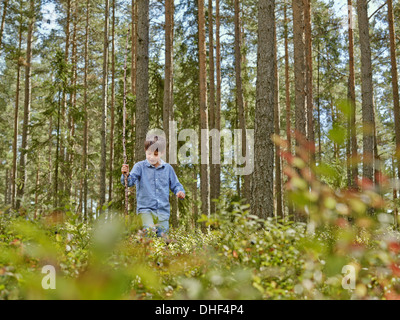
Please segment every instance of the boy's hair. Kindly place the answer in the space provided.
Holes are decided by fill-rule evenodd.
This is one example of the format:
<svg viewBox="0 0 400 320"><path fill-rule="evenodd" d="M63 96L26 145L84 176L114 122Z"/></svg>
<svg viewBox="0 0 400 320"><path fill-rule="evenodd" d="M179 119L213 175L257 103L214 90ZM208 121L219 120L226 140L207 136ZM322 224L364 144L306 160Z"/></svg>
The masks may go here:
<svg viewBox="0 0 400 320"><path fill-rule="evenodd" d="M147 136L144 144L145 148L145 152L146 151L150 148L150 151L154 152L158 152L162 153L164 152L166 148L166 144L165 140L162 136L154 135L150 135L152 136Z"/></svg>

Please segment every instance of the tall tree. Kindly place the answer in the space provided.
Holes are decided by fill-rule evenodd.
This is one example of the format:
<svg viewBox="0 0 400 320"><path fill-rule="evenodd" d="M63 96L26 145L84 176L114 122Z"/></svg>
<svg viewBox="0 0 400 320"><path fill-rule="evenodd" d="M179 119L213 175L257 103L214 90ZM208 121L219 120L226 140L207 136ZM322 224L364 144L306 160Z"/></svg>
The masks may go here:
<svg viewBox="0 0 400 320"><path fill-rule="evenodd" d="M68 118L67 146L66 153L66 171L66 181L65 186L66 196L70 200L72 184L73 176L74 148L74 136L75 130L74 109L76 109L77 91L76 87L77 79L77 71L78 67L77 62L77 39L78 5L76 0L72 4L72 22L73 26L72 37L71 68L71 77L70 84L71 90L69 107Z"/></svg>
<svg viewBox="0 0 400 320"><path fill-rule="evenodd" d="M3 9L1 22L0 27L0 51L1 53L1 48L3 36L3 34L5 23L6 13L7 15L8 0L4 0L3 3Z"/></svg>
<svg viewBox="0 0 400 320"><path fill-rule="evenodd" d="M136 81L137 59L137 0L131 0L131 28L132 32L131 41L131 92L134 97L136 97ZM137 143L135 135L136 114L134 104L131 109L131 125L132 129L131 132L132 140L135 144L131 149L132 151L131 156L134 161L136 159L135 154L135 147ZM136 207L136 197L130 197L130 201L131 211L135 213Z"/></svg>
<svg viewBox="0 0 400 320"><path fill-rule="evenodd" d="M165 3L165 73L164 86L163 109L163 126L166 137L167 163L169 160L169 132L170 128L169 124L173 119L174 110L173 109L173 38L174 34L173 29L174 7L174 0L166 0ZM177 210L178 209L176 196L172 194L171 200L172 204L171 209L171 218L172 226L177 227L178 223ZM172 164L175 171L178 169L176 164Z"/></svg>
<svg viewBox="0 0 400 320"><path fill-rule="evenodd" d="M274 57L275 62L274 73L275 78L274 105L274 126L276 135L280 136L280 113L279 90L279 77L278 66L277 47L277 43L276 20L274 26L274 44L275 48ZM282 183L281 162L281 158L279 153L280 149L278 145L276 145L275 150L275 189L276 209L276 216L283 219L283 211L282 188Z"/></svg>
<svg viewBox="0 0 400 320"><path fill-rule="evenodd" d="M312 54L312 37L311 14L311 0L304 0L304 7L305 37L305 45L306 67L306 83L305 88L307 111L307 129L308 139L310 143L314 143L315 138L314 135L314 128L313 111L314 107L313 98L313 68L312 63L313 59Z"/></svg>
<svg viewBox="0 0 400 320"><path fill-rule="evenodd" d="M136 88L137 92L136 99L136 115L135 119L136 121L135 162L141 161L145 158L144 143L149 125L149 1L145 0L137 0L137 22L138 20L137 29L137 58L136 81Z"/></svg>
<svg viewBox="0 0 400 320"><path fill-rule="evenodd" d="M284 35L285 57L285 93L286 115L286 133L288 144L288 151L291 155L292 152L291 127L291 105L290 90L289 71L290 67L289 62L289 40L288 29L289 20L287 14L287 4L286 0L285 0L284 5ZM288 212L289 216L293 216L293 207L288 199Z"/></svg>
<svg viewBox="0 0 400 320"><path fill-rule="evenodd" d="M361 51L361 80L362 102L363 134L363 176L373 182L374 168L373 162L375 157L374 150L374 138L375 122L374 109L373 92L372 69L371 54L369 30L368 11L368 7L367 0L357 0L357 7L359 32Z"/></svg>
<svg viewBox="0 0 400 320"><path fill-rule="evenodd" d="M58 129L59 133L58 134L58 148L59 158L61 161L57 160L57 172L60 168L61 179L57 173L56 180L57 186L54 190L56 191L55 196L59 198L56 200L57 206L59 202L60 204L63 197L64 188L64 184L66 180L65 171L65 165L67 162L65 158L64 126L67 108L67 96L68 86L67 81L69 77L63 76L62 82L63 86L61 110ZM65 51L64 55L65 65L68 65L69 59L69 54L71 38L70 26L71 22L71 0L67 0L66 5L66 15L65 38Z"/></svg>
<svg viewBox="0 0 400 320"><path fill-rule="evenodd" d="M246 128L246 123L244 107L244 102L242 82L242 59L241 48L242 44L241 37L241 30L240 7L239 0L235 0L234 4L234 8L235 36L235 69L236 91L236 102L238 111L239 123L239 127L242 133L241 148L241 152L245 157L247 153ZM244 177L243 196L246 200L248 203L250 199L250 178L247 174Z"/></svg>
<svg viewBox="0 0 400 320"><path fill-rule="evenodd" d="M306 67L305 44L305 34L304 11L304 1L292 0L293 20L293 30L294 52L295 87L295 127L296 131L306 137L307 137L307 116L305 88L306 82Z"/></svg>
<svg viewBox="0 0 400 320"><path fill-rule="evenodd" d="M397 159L398 177L400 180L400 116L399 93L397 64L396 49L396 37L394 23L393 5L392 0L387 0L388 10L388 19L389 27L390 45L391 63L391 67L393 98L393 106L395 125L395 131L396 149Z"/></svg>
<svg viewBox="0 0 400 320"><path fill-rule="evenodd" d="M294 64L295 86L295 128L296 132L306 138L308 137L307 128L308 128L308 124L306 92L307 75L306 68L306 53L305 49L306 45L305 40L305 17L304 19L305 12L304 1L292 0L293 22L293 31L294 53ZM294 219L297 221L304 220L295 209L294 214L295 214ZM299 146L299 140L296 141L296 146Z"/></svg>
<svg viewBox="0 0 400 320"><path fill-rule="evenodd" d="M84 115L83 138L82 164L82 169L83 189L81 193L83 199L82 206L84 215L84 219L87 220L88 218L87 202L88 200L88 181L87 177L88 161L88 127L89 123L88 116L88 76L89 60L88 56L89 46L89 42L90 4L90 0L86 0L86 14L85 31L84 54L84 90L83 99Z"/></svg>
<svg viewBox="0 0 400 320"><path fill-rule="evenodd" d="M35 4L34 0L30 0L29 20L27 40L26 58L25 75L25 85L24 108L24 114L22 132L21 152L20 159L19 171L21 175L19 181L20 183L18 188L17 195L16 209L19 209L24 195L27 176L26 164L27 164L28 132L30 121L31 95L31 75L32 67L31 69L32 59L32 46L34 29L35 21Z"/></svg>
<svg viewBox="0 0 400 320"><path fill-rule="evenodd" d="M200 185L201 199L201 213L205 215L209 215L209 184L208 165L209 161L208 156L209 145L208 136L208 120L207 97L206 61L206 52L205 29L205 15L204 0L198 0L198 17L199 39L199 85L200 95L199 99L200 109L200 126L202 141L200 156L201 154L200 177L201 181Z"/></svg>
<svg viewBox="0 0 400 320"><path fill-rule="evenodd" d="M131 2L131 28L132 36L131 43L132 41L131 52L131 89L132 95L136 96L136 58L137 30L137 1L133 0Z"/></svg>
<svg viewBox="0 0 400 320"><path fill-rule="evenodd" d="M358 152L357 147L356 119L356 105L355 82L355 72L354 49L354 43L353 20L353 7L352 0L348 0L348 16L349 54L349 76L348 95L349 101L351 108L348 127L349 127L349 155L351 160L349 161L350 165L350 171L349 184L352 188L356 188L356 182L358 175L358 165L356 160Z"/></svg>
<svg viewBox="0 0 400 320"><path fill-rule="evenodd" d="M221 24L220 21L220 1L216 0L216 95L214 127L220 132L221 130L221 85L222 81L221 72L221 52L220 29ZM219 198L220 194L221 184L221 165L217 165L214 172L215 174L213 179L215 186L214 194L215 198ZM220 152L220 150L217 151Z"/></svg>
<svg viewBox="0 0 400 320"><path fill-rule="evenodd" d="M112 189L113 183L113 178L112 180L113 175L114 153L114 137L115 115L115 21L116 5L115 0L112 0L112 24L111 47L112 45L111 54L111 111L110 109L111 115L110 140L110 150L109 173L109 194L108 198L110 202L112 199L113 187Z"/></svg>
<svg viewBox="0 0 400 320"><path fill-rule="evenodd" d="M101 151L100 174L100 191L99 212L102 212L102 207L105 203L106 199L106 150L107 142L106 138L107 120L108 93L108 76L109 44L109 37L108 33L109 23L109 0L105 0L105 7L104 32L103 55L102 94L102 106L101 129Z"/></svg>
<svg viewBox="0 0 400 320"><path fill-rule="evenodd" d="M19 39L17 61L17 70L16 91L15 98L14 121L13 147L12 145L13 152L13 162L11 176L11 203L13 208L15 208L16 184L17 155L18 151L17 149L18 139L18 126L19 122L18 118L19 110L20 83L21 71L21 62L22 56L21 58L22 35L22 8L20 8L19 27Z"/></svg>
<svg viewBox="0 0 400 320"><path fill-rule="evenodd" d="M254 170L252 178L252 188L251 209L252 213L262 218L270 217L274 216L273 180L274 146L270 137L274 132L274 113L275 91L275 57L274 34L275 12L275 0L260 0L258 3L258 37L257 60L257 73L256 94L255 127L254 158L258 160L254 164Z"/></svg>
<svg viewBox="0 0 400 320"><path fill-rule="evenodd" d="M215 74L214 51L214 38L213 9L213 0L208 0L208 14L209 44L209 93L210 97L209 102L209 125L210 129L215 129L215 108L216 110L215 101ZM216 199L216 184L214 178L216 174L216 167L217 165L213 163L212 159L212 155L216 152L213 148L212 142L210 142L210 181L210 199ZM210 212L215 214L215 202L210 200Z"/></svg>

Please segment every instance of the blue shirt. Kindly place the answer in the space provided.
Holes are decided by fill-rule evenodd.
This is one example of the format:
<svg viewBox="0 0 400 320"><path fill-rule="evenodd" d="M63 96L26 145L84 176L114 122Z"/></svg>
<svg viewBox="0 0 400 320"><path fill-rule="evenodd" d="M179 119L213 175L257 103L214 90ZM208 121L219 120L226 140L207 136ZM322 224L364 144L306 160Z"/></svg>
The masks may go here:
<svg viewBox="0 0 400 320"><path fill-rule="evenodd" d="M175 195L180 191L185 192L182 185L179 181L172 166L161 159L161 163L157 168L149 163L150 162L146 159L135 164L128 176L128 186L131 187L136 185L137 209L137 213L145 212L149 213L152 212L157 213L160 218L168 219L170 215L169 190L171 190ZM122 173L121 182L125 186L124 175Z"/></svg>

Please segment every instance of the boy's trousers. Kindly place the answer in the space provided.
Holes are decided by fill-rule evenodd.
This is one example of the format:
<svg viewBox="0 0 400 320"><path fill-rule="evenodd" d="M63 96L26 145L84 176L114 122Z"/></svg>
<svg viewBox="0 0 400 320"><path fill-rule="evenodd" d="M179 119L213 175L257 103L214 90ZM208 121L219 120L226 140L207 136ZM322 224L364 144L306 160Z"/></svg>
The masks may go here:
<svg viewBox="0 0 400 320"><path fill-rule="evenodd" d="M140 215L142 222L143 228L153 230L157 235L159 237L163 236L163 232L166 236L167 235L169 230L169 219L161 218L155 213L153 212L149 213L145 213L143 212L138 214Z"/></svg>

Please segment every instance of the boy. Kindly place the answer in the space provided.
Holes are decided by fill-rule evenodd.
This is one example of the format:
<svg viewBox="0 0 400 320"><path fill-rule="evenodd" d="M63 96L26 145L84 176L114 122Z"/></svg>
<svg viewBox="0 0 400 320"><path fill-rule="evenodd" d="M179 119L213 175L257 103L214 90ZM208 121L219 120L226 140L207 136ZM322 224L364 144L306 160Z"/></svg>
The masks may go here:
<svg viewBox="0 0 400 320"><path fill-rule="evenodd" d="M140 215L144 229L152 228L156 233L159 238L161 236L165 238L168 233L169 229L170 205L169 200L169 189L180 199L185 199L185 192L183 186L179 181L171 165L165 162L161 158L165 151L165 140L159 136L152 136L146 138L145 145L146 159L135 164L130 174L128 164L122 165L121 172L122 172L121 183L125 185L124 175L128 174L128 186L131 187L136 184L137 196L137 213ZM154 221L158 221L157 225Z"/></svg>

